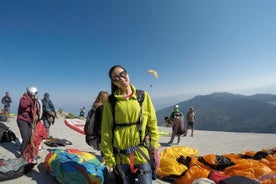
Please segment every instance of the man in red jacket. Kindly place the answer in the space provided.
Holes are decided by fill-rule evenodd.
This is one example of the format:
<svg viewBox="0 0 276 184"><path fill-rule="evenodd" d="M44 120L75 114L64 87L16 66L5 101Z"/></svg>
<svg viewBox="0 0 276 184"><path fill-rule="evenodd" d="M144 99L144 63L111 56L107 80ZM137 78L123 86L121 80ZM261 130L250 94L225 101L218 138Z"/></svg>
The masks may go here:
<svg viewBox="0 0 276 184"><path fill-rule="evenodd" d="M23 95L20 99L17 116L17 124L21 134L22 142L20 148L20 149L21 155L29 143L31 139L32 133L32 129L35 125L38 119L39 111L39 104L37 99L37 95L38 91L36 87L32 86L31 86L27 88L27 92L23 94Z"/></svg>

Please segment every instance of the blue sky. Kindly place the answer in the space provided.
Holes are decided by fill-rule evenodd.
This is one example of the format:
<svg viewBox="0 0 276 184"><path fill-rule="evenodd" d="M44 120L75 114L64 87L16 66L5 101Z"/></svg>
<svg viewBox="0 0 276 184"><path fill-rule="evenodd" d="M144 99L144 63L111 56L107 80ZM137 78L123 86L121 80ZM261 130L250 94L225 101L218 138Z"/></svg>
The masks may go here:
<svg viewBox="0 0 276 184"><path fill-rule="evenodd" d="M110 91L110 82L108 76L108 69L114 65L120 64L126 67L130 75L132 83L138 88L148 91L155 103L159 103L163 100L169 103L173 96L180 96L182 100L198 95L224 91L238 93L254 94L257 89L263 89L263 93L275 93L275 88L262 88L276 85L276 1L272 0L197 0L193 1L181 0L159 0L125 1L97 0L93 1L51 0L44 1L30 0L0 1L0 61L1 65L0 96L4 95L5 91L9 91L13 100L12 111L16 112L20 96L25 92L27 86L34 85L39 89L39 96L42 97L44 92L49 92L52 100L57 108L61 108L68 112L78 113L80 108L84 106L89 109L99 90ZM158 71L160 79L156 79L151 75L147 74L147 69L154 69Z"/></svg>

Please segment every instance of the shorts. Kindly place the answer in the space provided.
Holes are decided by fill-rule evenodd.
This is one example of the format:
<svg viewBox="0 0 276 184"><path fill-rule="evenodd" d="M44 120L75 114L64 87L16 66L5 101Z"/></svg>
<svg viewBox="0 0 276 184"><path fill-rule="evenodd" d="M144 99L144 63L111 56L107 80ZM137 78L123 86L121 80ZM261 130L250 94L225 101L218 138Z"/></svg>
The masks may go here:
<svg viewBox="0 0 276 184"><path fill-rule="evenodd" d="M188 122L187 129L190 128L192 128L193 130L194 126L194 122Z"/></svg>

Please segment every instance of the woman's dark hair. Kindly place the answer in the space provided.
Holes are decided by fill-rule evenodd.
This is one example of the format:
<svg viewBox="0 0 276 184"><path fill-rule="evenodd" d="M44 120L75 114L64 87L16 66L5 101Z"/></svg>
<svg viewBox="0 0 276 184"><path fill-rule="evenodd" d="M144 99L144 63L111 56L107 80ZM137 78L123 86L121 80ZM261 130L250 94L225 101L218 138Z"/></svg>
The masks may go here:
<svg viewBox="0 0 276 184"><path fill-rule="evenodd" d="M94 110L98 107L104 103L104 102L108 97L108 92L104 91L100 91L98 94L98 95L94 102L92 106L92 110L93 108Z"/></svg>
<svg viewBox="0 0 276 184"><path fill-rule="evenodd" d="M111 75L114 69L117 68L121 68L126 71L124 67L120 65L116 65L112 67L111 67L109 71L109 77L111 81L111 94L113 94L118 88L119 87L115 85L112 81L112 76Z"/></svg>

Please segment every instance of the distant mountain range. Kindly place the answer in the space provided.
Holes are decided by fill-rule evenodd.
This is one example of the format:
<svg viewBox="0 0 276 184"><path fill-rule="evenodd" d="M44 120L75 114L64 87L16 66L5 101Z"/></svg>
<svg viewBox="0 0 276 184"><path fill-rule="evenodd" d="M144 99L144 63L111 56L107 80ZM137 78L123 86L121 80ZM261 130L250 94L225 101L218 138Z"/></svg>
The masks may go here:
<svg viewBox="0 0 276 184"><path fill-rule="evenodd" d="M216 131L239 132L271 133L276 133L276 95L268 94L259 94L248 96L224 92L222 93L215 93L208 95L200 95L193 98L189 100L177 103L185 116L189 107L194 107L196 114L197 118L197 122L195 124L195 129ZM156 112L158 120L158 126L165 126L164 117L169 116L172 110L173 110L173 106L172 106L159 110Z"/></svg>

